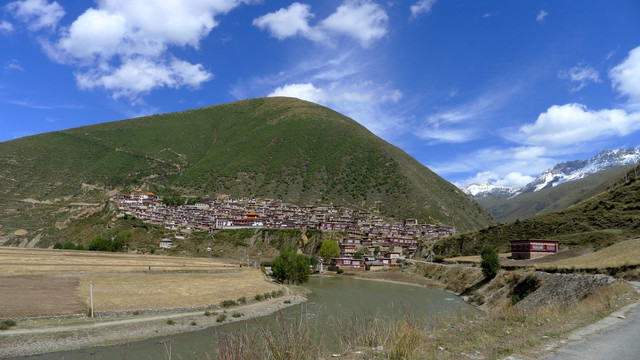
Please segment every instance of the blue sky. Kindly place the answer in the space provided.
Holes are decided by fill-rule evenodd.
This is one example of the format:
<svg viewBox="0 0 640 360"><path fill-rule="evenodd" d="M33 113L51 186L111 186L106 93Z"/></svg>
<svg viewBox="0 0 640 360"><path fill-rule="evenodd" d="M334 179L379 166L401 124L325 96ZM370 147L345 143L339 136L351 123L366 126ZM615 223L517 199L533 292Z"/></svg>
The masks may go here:
<svg viewBox="0 0 640 360"><path fill-rule="evenodd" d="M591 157L602 149L640 146L640 1L483 1L419 0L406 1L334 0L289 2L262 0L113 0L79 1L22 0L5 2L0 9L0 142L44 132L152 114L171 112L256 97L283 95L314 101L348 115L379 136L401 148L446 179L460 185L484 180L507 186L523 185L557 162Z"/></svg>

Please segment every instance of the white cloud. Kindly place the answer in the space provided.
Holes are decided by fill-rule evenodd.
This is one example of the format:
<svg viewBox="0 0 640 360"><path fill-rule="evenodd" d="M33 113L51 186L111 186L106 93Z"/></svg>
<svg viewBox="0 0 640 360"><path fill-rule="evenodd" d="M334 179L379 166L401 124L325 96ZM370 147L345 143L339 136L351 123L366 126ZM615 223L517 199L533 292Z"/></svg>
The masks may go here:
<svg viewBox="0 0 640 360"><path fill-rule="evenodd" d="M24 71L24 69L16 59L12 59L12 60L6 63L4 69L7 70L11 70Z"/></svg>
<svg viewBox="0 0 640 360"><path fill-rule="evenodd" d="M573 82L578 83L569 90L572 92L576 92L580 90L586 86L589 82L600 83L601 81L599 76L598 71L589 65L578 64L567 71L563 71L559 72L558 77L561 79L568 79Z"/></svg>
<svg viewBox="0 0 640 360"><path fill-rule="evenodd" d="M34 31L45 29L55 30L60 20L65 14L64 9L56 2L49 3L47 0L23 0L21 1L15 1L6 5L6 8L16 16L20 20L26 23L29 30Z"/></svg>
<svg viewBox="0 0 640 360"><path fill-rule="evenodd" d="M304 84L287 84L283 86L276 88L272 93L268 95L269 97L280 96L292 97L317 103L322 104L326 99L326 97L323 90L316 88L312 83L308 83Z"/></svg>
<svg viewBox="0 0 640 360"><path fill-rule="evenodd" d="M640 102L640 47L636 47L630 51L628 57L621 63L610 70L609 75L612 81L614 88L621 94L628 97L633 102Z"/></svg>
<svg viewBox="0 0 640 360"><path fill-rule="evenodd" d="M200 43L218 24L215 18L250 0L167 1L159 0L98 0L96 6L88 9L61 31L61 36L55 42L43 42L44 49L50 57L56 61L77 66L76 77L77 84L83 89L102 88L112 93L114 98L127 97L133 102L140 102L139 96L159 87L177 88L184 86L199 87L202 83L212 79L213 75L200 65L173 58L170 52L171 47L182 47L189 46L197 49Z"/></svg>
<svg viewBox="0 0 640 360"><path fill-rule="evenodd" d="M455 159L444 164L428 165L432 170L441 175L447 175L465 173L473 173L477 174L456 183L459 186L466 186L472 183L491 182L496 185L513 187L525 185L531 181L543 171L558 163L557 159L549 157L546 148L534 146L519 146L504 148L486 148L460 155Z"/></svg>
<svg viewBox="0 0 640 360"><path fill-rule="evenodd" d="M320 23L320 27L326 31L351 37L356 39L365 47L369 45L373 42L380 39L386 35L388 31L388 17L385 11L379 5L367 0L346 1L331 15Z"/></svg>
<svg viewBox="0 0 640 360"><path fill-rule="evenodd" d="M415 18L419 15L424 13L428 13L432 10L431 9L436 2L438 0L421 0L416 3L415 4L410 6L411 14L411 18Z"/></svg>
<svg viewBox="0 0 640 360"><path fill-rule="evenodd" d="M6 21L2 21L1 23L0 21L0 33L8 33L13 32L14 28L12 24Z"/></svg>
<svg viewBox="0 0 640 360"><path fill-rule="evenodd" d="M640 113L629 113L620 109L607 109L595 111L587 109L584 105L573 103L559 106L555 104L539 116L535 123L523 125L520 129L527 143L553 147L563 147L598 138L613 136L624 136L640 129Z"/></svg>
<svg viewBox="0 0 640 360"><path fill-rule="evenodd" d="M315 17L310 11L310 6L306 4L296 3L291 4L287 9L283 8L275 12L267 14L253 20L253 25L263 29L268 29L273 36L280 40L300 34L307 37L311 36L312 30L308 23L309 19Z"/></svg>
<svg viewBox="0 0 640 360"><path fill-rule="evenodd" d="M414 135L424 140L428 140L431 144L440 143L463 143L471 140L477 137L476 132L472 129L468 128L462 129L444 129L424 127L414 130Z"/></svg>
<svg viewBox="0 0 640 360"><path fill-rule="evenodd" d="M308 4L294 3L287 8L283 8L275 12L264 15L253 20L253 25L263 29L268 29L272 36L281 40L287 38L299 35L314 41L329 43L333 35L344 36L357 40L364 47L368 47L374 42L384 37L388 32L388 17L385 11L377 4L369 0L347 0L337 8L335 12L314 26L309 25L309 20L314 17Z"/></svg>
<svg viewBox="0 0 640 360"><path fill-rule="evenodd" d="M198 87L201 83L211 79L212 75L199 64L192 64L176 59L168 63L160 63L144 58L128 60L119 67L114 69L110 68L75 74L78 86L82 89L91 89L100 87L112 92L115 99L124 96L135 100L140 94L144 94L154 89L162 87L176 88L184 86Z"/></svg>
<svg viewBox="0 0 640 360"><path fill-rule="evenodd" d="M529 183L535 179L534 177L528 175L524 175L519 172L512 172L508 174L503 178L500 178L495 181L495 185L511 187L520 187L525 185Z"/></svg>
<svg viewBox="0 0 640 360"><path fill-rule="evenodd" d="M541 10L536 17L536 21L539 23L543 23L544 22L546 17L548 16L548 12L544 10Z"/></svg>

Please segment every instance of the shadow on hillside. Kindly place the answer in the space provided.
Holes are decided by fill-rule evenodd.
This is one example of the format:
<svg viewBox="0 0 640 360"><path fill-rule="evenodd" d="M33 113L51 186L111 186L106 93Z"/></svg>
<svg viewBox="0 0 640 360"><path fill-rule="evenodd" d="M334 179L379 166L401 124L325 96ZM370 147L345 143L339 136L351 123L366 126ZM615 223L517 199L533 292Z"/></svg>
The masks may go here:
<svg viewBox="0 0 640 360"><path fill-rule="evenodd" d="M468 296L472 294L479 289L490 282L493 279L487 278L486 277L481 280L467 288L457 296Z"/></svg>

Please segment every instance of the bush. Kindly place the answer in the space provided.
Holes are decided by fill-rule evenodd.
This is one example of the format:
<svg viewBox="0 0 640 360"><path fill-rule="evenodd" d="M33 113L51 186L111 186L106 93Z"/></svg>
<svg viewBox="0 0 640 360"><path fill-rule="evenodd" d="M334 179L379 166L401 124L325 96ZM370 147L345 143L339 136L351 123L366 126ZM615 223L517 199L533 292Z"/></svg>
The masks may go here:
<svg viewBox="0 0 640 360"><path fill-rule="evenodd" d="M433 261L433 262L438 263L443 263L445 258L443 255L435 255Z"/></svg>
<svg viewBox="0 0 640 360"><path fill-rule="evenodd" d="M1 322L0 323L0 330L7 330L14 326L16 326L17 322L11 319L8 319Z"/></svg>
<svg viewBox="0 0 640 360"><path fill-rule="evenodd" d="M232 317L237 318L241 317L245 314L241 313L235 312L232 314Z"/></svg>
<svg viewBox="0 0 640 360"><path fill-rule="evenodd" d="M263 295L259 294L257 294L256 296L255 294L255 299L258 301L262 301L264 299Z"/></svg>
<svg viewBox="0 0 640 360"><path fill-rule="evenodd" d="M223 313L217 316L219 317L216 318L216 322L220 322L219 323L223 322L227 319L227 315Z"/></svg>
<svg viewBox="0 0 640 360"><path fill-rule="evenodd" d="M175 321L172 319L168 319L166 322L166 324L171 325L175 325Z"/></svg>
<svg viewBox="0 0 640 360"><path fill-rule="evenodd" d="M235 306L238 304L235 301L231 300L225 300L221 302L221 306L224 308L231 307L231 306Z"/></svg>
<svg viewBox="0 0 640 360"><path fill-rule="evenodd" d="M338 273L336 274L343 274L344 272L344 270L340 268L338 268L336 272Z"/></svg>
<svg viewBox="0 0 640 360"><path fill-rule="evenodd" d="M482 250L481 257L481 266L484 276L489 279L493 279L497 274L501 267L499 258L498 254L494 248L487 246Z"/></svg>
<svg viewBox="0 0 640 360"><path fill-rule="evenodd" d="M63 249L63 245L59 242L56 242L53 248L54 249Z"/></svg>
<svg viewBox="0 0 640 360"><path fill-rule="evenodd" d="M190 324L192 326L196 326L197 325L196 321L191 321Z"/></svg>
<svg viewBox="0 0 640 360"><path fill-rule="evenodd" d="M514 304L520 301L533 292L538 288L540 284L540 280L533 274L528 275L514 287L512 295L512 299Z"/></svg>
<svg viewBox="0 0 640 360"><path fill-rule="evenodd" d="M240 297L237 301L237 303L242 304L246 304L247 299L244 295L243 297Z"/></svg>

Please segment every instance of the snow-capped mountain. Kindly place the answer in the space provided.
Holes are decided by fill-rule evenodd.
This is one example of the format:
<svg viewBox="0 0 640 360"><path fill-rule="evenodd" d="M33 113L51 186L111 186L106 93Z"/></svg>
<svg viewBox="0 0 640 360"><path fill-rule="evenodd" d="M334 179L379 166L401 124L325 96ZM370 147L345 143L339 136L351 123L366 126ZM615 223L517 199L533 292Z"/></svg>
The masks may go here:
<svg viewBox="0 0 640 360"><path fill-rule="evenodd" d="M565 182L577 180L606 169L640 162L640 148L627 148L629 149L606 150L587 160L578 160L559 163L552 168L546 170L532 182L520 188L509 188L496 186L490 183L478 184L472 184L462 189L466 193L475 198L481 198L490 195L498 195L507 194L510 196L514 196L525 193L537 191L547 188L552 187Z"/></svg>
<svg viewBox="0 0 640 360"><path fill-rule="evenodd" d="M472 184L466 187L462 188L463 192L464 192L474 198L481 198L490 195L504 195L508 197L513 195L518 189L507 187L495 185L489 182L477 184Z"/></svg>

